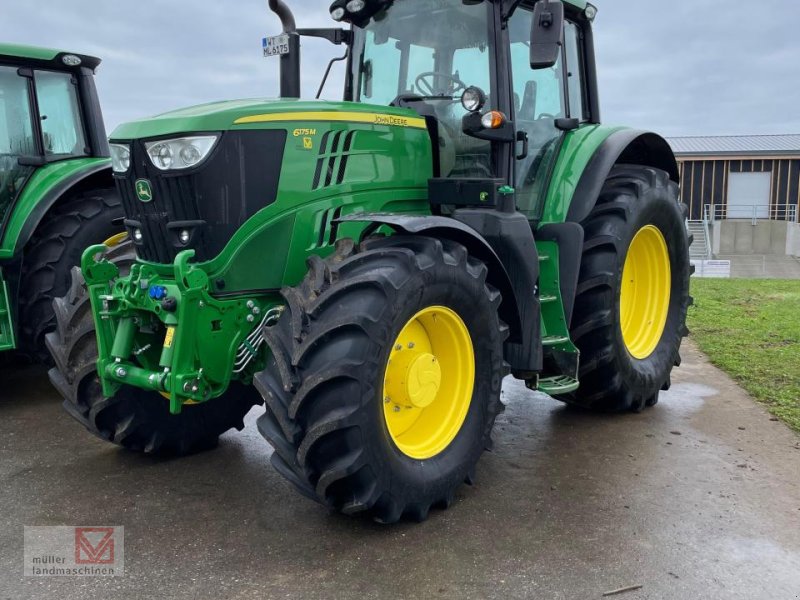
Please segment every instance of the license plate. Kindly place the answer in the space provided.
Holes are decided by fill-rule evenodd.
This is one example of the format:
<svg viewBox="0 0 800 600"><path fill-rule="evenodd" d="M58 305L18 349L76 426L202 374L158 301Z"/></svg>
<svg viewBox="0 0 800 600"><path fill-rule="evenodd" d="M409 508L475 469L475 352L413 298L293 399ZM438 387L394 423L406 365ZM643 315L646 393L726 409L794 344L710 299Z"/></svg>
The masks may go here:
<svg viewBox="0 0 800 600"><path fill-rule="evenodd" d="M286 33L278 36L267 37L263 39L263 48L264 56L268 57L285 55L290 53L289 42L289 37Z"/></svg>

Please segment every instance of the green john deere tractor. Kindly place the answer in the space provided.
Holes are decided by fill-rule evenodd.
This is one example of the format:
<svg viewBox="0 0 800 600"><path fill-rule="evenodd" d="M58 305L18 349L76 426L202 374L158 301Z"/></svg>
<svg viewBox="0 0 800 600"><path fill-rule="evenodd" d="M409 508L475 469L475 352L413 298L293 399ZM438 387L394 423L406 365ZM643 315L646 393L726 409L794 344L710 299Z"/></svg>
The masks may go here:
<svg viewBox="0 0 800 600"><path fill-rule="evenodd" d="M281 0L269 0L285 32L264 42L264 54L281 56L281 100L223 102L181 110L119 127L111 137L112 156L130 242L112 248L89 247L67 297L56 302L59 329L47 339L58 366L50 374L72 415L99 437L135 451L181 454L209 447L230 427L242 428L244 415L256 404L266 405L257 427L274 449L272 465L302 493L340 512L366 514L382 522L425 518L431 506L448 506L461 482L471 482L499 411L502 380L509 374L565 402L598 411L638 411L655 404L679 358L689 298L690 269L684 207L679 203L676 162L666 142L656 134L600 124L592 35L596 8L582 1L418 0L336 0L330 15L349 29L297 29L291 12ZM344 102L299 101L299 37L315 36L348 46Z"/></svg>
<svg viewBox="0 0 800 600"><path fill-rule="evenodd" d="M0 44L0 352L17 349L32 357L48 357L44 341L45 333L54 328L53 299L63 295L69 288L71 268L79 263L83 251L89 245L104 241L122 228L112 222L123 215L113 180L107 140L93 77L100 60L93 57L40 48Z"/></svg>

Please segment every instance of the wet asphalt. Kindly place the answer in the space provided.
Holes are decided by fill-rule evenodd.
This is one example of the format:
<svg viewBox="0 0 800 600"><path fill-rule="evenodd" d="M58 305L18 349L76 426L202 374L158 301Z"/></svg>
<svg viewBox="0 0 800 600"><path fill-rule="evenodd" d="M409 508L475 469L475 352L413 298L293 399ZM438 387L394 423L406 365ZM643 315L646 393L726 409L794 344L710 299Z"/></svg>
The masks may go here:
<svg viewBox="0 0 800 600"><path fill-rule="evenodd" d="M256 408L243 432L225 434L218 449L183 460L158 460L123 452L89 435L64 413L42 370L0 368L0 599L49 598L63 600L97 598L504 598L593 599L618 588L643 586L614 597L624 599L800 599L800 437L768 415L691 346L670 390L656 408L639 415L601 416L570 410L545 396L529 393L520 383L507 379L502 400L508 405L495 430L495 449L480 461L476 486L460 488L455 505L446 511L434 511L426 523L383 527L366 520L338 516L296 494L269 466L270 449L255 429ZM22 577L23 525L123 525L125 529L125 576L114 578Z"/></svg>

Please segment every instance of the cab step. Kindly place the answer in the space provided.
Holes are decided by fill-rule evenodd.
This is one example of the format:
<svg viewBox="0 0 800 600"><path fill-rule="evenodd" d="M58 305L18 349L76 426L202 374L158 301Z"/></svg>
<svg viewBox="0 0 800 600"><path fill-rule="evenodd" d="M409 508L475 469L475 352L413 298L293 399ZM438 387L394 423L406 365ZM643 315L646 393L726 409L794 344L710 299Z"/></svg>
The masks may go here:
<svg viewBox="0 0 800 600"><path fill-rule="evenodd" d="M15 348L14 330L12 320L6 282L2 278L2 273L0 270L0 351L11 350Z"/></svg>
<svg viewBox="0 0 800 600"><path fill-rule="evenodd" d="M538 391L551 395L560 395L575 392L579 387L579 383L576 379L566 376L555 376L557 377L543 378L538 380Z"/></svg>
<svg viewBox="0 0 800 600"><path fill-rule="evenodd" d="M542 344L547 347L551 346L555 346L568 343L571 341L569 336L547 336L542 339Z"/></svg>

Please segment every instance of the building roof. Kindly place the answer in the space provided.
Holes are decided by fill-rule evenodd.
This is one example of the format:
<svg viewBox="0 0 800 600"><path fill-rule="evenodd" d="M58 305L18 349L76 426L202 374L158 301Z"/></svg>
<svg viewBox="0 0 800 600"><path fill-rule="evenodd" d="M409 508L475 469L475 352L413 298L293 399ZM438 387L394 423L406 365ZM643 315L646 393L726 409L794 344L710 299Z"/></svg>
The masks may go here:
<svg viewBox="0 0 800 600"><path fill-rule="evenodd" d="M720 136L690 137L675 137L667 139L676 155L705 156L773 156L800 155L800 134L787 134L783 135Z"/></svg>

